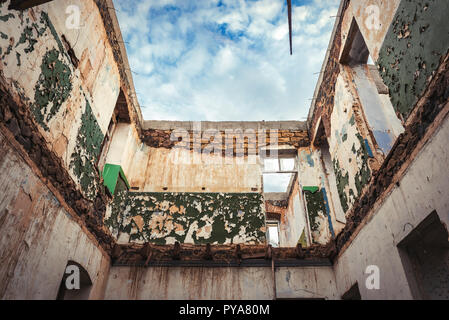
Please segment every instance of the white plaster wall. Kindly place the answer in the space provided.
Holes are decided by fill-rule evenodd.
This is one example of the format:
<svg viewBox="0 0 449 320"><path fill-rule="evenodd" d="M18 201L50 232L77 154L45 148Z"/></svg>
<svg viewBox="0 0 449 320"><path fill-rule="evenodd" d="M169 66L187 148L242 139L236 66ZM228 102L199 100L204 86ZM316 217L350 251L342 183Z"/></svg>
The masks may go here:
<svg viewBox="0 0 449 320"><path fill-rule="evenodd" d="M306 240L308 237L309 231L306 222L306 213L304 205L304 201L301 197L298 184L296 184L293 191L289 201L288 207L280 223L279 238L280 247L294 247L297 245L303 231L305 230Z"/></svg>
<svg viewBox="0 0 449 320"><path fill-rule="evenodd" d="M273 278L271 268L184 268L176 267L168 268L164 267L152 268L120 267L112 267L109 277L106 296L106 300L122 300L126 299L149 300L172 299L179 300L199 300L203 299L216 300L272 300L274 295L273 288ZM313 298L338 299L332 267L292 267L290 268L277 268L276 275L277 298Z"/></svg>
<svg viewBox="0 0 449 320"><path fill-rule="evenodd" d="M412 299L411 294L400 258L397 246L412 230L409 224L416 227L435 209L444 225L449 226L449 177L447 167L449 160L449 152L447 148L447 138L449 134L449 118L446 119L442 125L413 162L400 182L400 186L395 188L377 211L375 216L362 230L334 266L339 293L343 294L358 280L362 299ZM365 284L366 277L364 273L368 265L377 265L380 269L380 290L367 290Z"/></svg>
<svg viewBox="0 0 449 320"><path fill-rule="evenodd" d="M130 179L136 186L140 187L140 191L151 192L237 192L260 192L262 181L261 177L262 171L259 163L257 159L243 158L223 158L222 156L208 155L203 154L199 159L196 153L188 150L180 149L150 148L144 147L147 154L147 162L145 163L142 155L138 154L136 158L138 166L134 166L130 171Z"/></svg>

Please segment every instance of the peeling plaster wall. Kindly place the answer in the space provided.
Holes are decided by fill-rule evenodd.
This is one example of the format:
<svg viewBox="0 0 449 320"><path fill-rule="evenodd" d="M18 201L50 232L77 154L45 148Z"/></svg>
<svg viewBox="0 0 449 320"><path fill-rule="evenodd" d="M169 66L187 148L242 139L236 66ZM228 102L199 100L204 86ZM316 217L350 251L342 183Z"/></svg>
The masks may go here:
<svg viewBox="0 0 449 320"><path fill-rule="evenodd" d="M408 118L415 104L427 86L432 77L434 71L438 68L441 58L445 56L449 49L448 39L449 35L449 25L447 21L447 13L449 9L448 1L430 0L418 0L414 1L402 0L380 50L378 63L381 75L385 83L389 88L393 105L396 111L402 115L404 119Z"/></svg>
<svg viewBox="0 0 449 320"><path fill-rule="evenodd" d="M260 192L262 188L261 168L258 156L234 157L224 157L220 155L194 152L183 148L155 148L141 142L134 124L119 123L114 133L110 149L106 159L106 163L121 165L131 186L141 192L222 192L231 193Z"/></svg>
<svg viewBox="0 0 449 320"><path fill-rule="evenodd" d="M362 299L412 299L411 294L397 246L412 230L412 226L416 227L431 213L436 210L442 223L449 227L449 180L447 174L447 164L449 160L449 152L447 148L447 138L449 134L449 118L447 117L441 126L425 147L415 159L400 182L400 186L396 186L376 211L375 215L363 228L347 249L338 259L334 267L339 293L343 294L358 280ZM368 265L377 265L380 270L380 290L367 290L365 286L366 275L364 273Z"/></svg>
<svg viewBox="0 0 449 320"><path fill-rule="evenodd" d="M262 181L261 177L262 171L257 157L224 157L217 155L198 154L197 152L181 149L152 148L144 146L142 150L137 151L127 174L132 187L138 187L139 191L148 192L242 192L260 192Z"/></svg>
<svg viewBox="0 0 449 320"><path fill-rule="evenodd" d="M349 10L347 12L344 19L344 30L348 32L353 16L355 18L371 55L374 61L377 61L382 44L398 7L402 0L358 0L350 2ZM374 24L374 18L379 18L379 24ZM347 38L347 33L343 32L343 40ZM371 8L373 6L377 6L379 10Z"/></svg>
<svg viewBox="0 0 449 320"><path fill-rule="evenodd" d="M4 136L0 133L0 273L0 299L55 299L67 264L69 260L75 261L82 265L88 272L93 282L90 299L102 299L109 270L110 259L95 243L61 205L55 197L9 144Z"/></svg>
<svg viewBox="0 0 449 320"><path fill-rule="evenodd" d="M329 220L329 213L332 220L335 215L333 211L333 207L329 207L327 211L325 201L323 194L323 190L327 190L327 180L321 160L321 150L312 148L302 148L298 150L299 168L299 183L301 192L300 197L302 207L306 208L307 214L306 221L308 221L308 226L306 230L309 234L311 242L319 244L326 244L331 240L331 236ZM304 190L304 187L318 187L317 192L311 193ZM332 195L326 191L327 198ZM320 197L315 198L316 194Z"/></svg>
<svg viewBox="0 0 449 320"><path fill-rule="evenodd" d="M363 188L369 181L371 177L371 172L369 164L369 151L365 139L362 135L357 122L357 116L354 111L355 102L348 85L342 74L338 76L336 85L335 102L331 118L332 128L331 136L328 138L329 148L334 167L340 201L344 212L347 212L360 195Z"/></svg>
<svg viewBox="0 0 449 320"><path fill-rule="evenodd" d="M202 244L206 243L215 244L254 244L265 243L265 212L262 195L257 193L240 194L220 193L134 193L122 192L116 196L107 216L105 222L112 232L118 239L119 243L133 242L138 243L173 244L177 241L181 243Z"/></svg>
<svg viewBox="0 0 449 320"><path fill-rule="evenodd" d="M391 103L388 106L388 99L382 99L382 95L378 93L376 86L372 78L371 72L367 65L352 66L353 77L359 98L370 129L378 146L386 157L393 146L398 136L395 132L400 131L401 134L404 130L393 130L399 121L396 115L392 112L388 113L383 111L384 109L393 111ZM391 118L389 120L388 114Z"/></svg>
<svg viewBox="0 0 449 320"><path fill-rule="evenodd" d="M94 200L99 183L99 178L95 166L100 147L118 97L120 81L118 71L97 6L93 1L81 1L55 1L24 11L7 11L8 1L0 5L0 50L2 75L11 85L11 91L18 94L33 112L34 118L52 151L62 159L66 168L78 184L80 189L88 199ZM66 11L67 5L77 5L80 9L80 29L71 29L66 27L67 15L60 13ZM67 42L69 43L79 63L69 54Z"/></svg>
<svg viewBox="0 0 449 320"><path fill-rule="evenodd" d="M187 300L268 300L274 299L272 268L165 268L112 267L108 282L106 300L123 300L127 299L148 300L162 300L166 299ZM276 268L276 294L277 298L293 299L298 298L314 298L334 300L339 298L336 289L334 276L331 267L297 267L293 268Z"/></svg>
<svg viewBox="0 0 449 320"><path fill-rule="evenodd" d="M305 209L303 200L302 200L298 183L295 183L293 190L288 202L288 207L282 215L279 231L279 242L281 247L295 247L299 242L302 236L304 236L306 242L307 240L308 234Z"/></svg>

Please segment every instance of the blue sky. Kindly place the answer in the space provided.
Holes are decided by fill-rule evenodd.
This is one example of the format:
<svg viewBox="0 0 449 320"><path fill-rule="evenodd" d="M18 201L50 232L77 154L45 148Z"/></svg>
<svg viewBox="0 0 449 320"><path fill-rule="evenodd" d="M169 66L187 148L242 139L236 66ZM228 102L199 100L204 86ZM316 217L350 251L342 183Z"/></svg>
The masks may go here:
<svg viewBox="0 0 449 320"><path fill-rule="evenodd" d="M307 115L316 82L325 54L331 33L340 0L293 0L293 56L289 55L287 11L285 0L113 0L126 46L138 97L145 120L208 120L212 121L255 120L304 120Z"/></svg>

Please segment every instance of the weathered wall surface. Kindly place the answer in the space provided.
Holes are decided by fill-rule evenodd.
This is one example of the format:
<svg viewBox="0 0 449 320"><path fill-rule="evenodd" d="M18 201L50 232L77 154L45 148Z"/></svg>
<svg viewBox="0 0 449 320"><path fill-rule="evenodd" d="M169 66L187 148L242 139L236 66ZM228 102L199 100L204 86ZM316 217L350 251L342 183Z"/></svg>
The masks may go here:
<svg viewBox="0 0 449 320"><path fill-rule="evenodd" d="M69 260L78 262L88 271L93 283L90 299L103 299L110 262L109 258L93 239L61 205L55 197L11 146L2 133L0 133L0 272L0 299L55 299L67 264Z"/></svg>
<svg viewBox="0 0 449 320"><path fill-rule="evenodd" d="M445 1L431 0L418 0L416 1L401 1L380 51L378 63L381 75L385 83L389 88L392 101L395 110L407 119L410 113L432 78L434 72L440 64L442 58L446 56L449 46L447 39L449 35L449 27L446 14L449 10L449 3Z"/></svg>
<svg viewBox="0 0 449 320"><path fill-rule="evenodd" d="M201 154L192 151L181 149L150 148L145 146L146 153L146 160L141 150L135 155L136 160L128 170L130 183L134 187L139 187L139 191L150 192L261 192L262 174L261 167L257 157L224 157L212 154Z"/></svg>
<svg viewBox="0 0 449 320"><path fill-rule="evenodd" d="M288 202L288 207L282 215L279 231L279 242L281 247L295 247L298 243L307 244L308 240L308 229L304 204L300 192L299 184L296 182L294 186Z"/></svg>
<svg viewBox="0 0 449 320"><path fill-rule="evenodd" d="M99 185L99 177L96 168L96 160L119 93L120 80L117 68L97 6L93 1L81 1L53 1L45 5L22 11L7 11L8 2L0 4L0 27L1 31L0 44L1 59L0 66L3 76L11 86L12 94L19 94L22 101L28 105L41 132L53 152L62 159L65 167L79 185L80 189L87 198L94 201ZM80 23L83 29L69 28L65 25L68 17L64 14L68 5L78 5L81 14Z"/></svg>
<svg viewBox="0 0 449 320"><path fill-rule="evenodd" d="M274 299L273 280L271 268L163 268L111 267L107 290L106 299L111 300L117 299L122 300L127 299L150 300L170 299L189 300L205 299L214 300L270 300ZM277 298L307 298L338 299L332 267L298 267L296 268L277 268L276 275Z"/></svg>
<svg viewBox="0 0 449 320"><path fill-rule="evenodd" d="M383 42L388 31L399 4L402 0L359 0L355 1L351 1L347 13L344 18L343 36L343 40L346 39L352 19L355 18L371 55L374 61L377 61Z"/></svg>
<svg viewBox="0 0 449 320"><path fill-rule="evenodd" d="M305 208L307 216L303 218L308 222L308 236L313 243L325 244L330 240L331 236L329 226L328 213L325 208L324 199L322 197L315 201L309 197L312 194L304 190L314 188L321 194L321 190L325 187L325 178L323 168L321 162L321 153L319 149L313 148L302 148L298 150L299 170L299 181L301 205Z"/></svg>
<svg viewBox="0 0 449 320"><path fill-rule="evenodd" d="M242 193L236 194L224 193L136 193L123 192L116 196L105 222L115 236L119 239L119 243L134 242L138 243L173 244L177 241L181 243L202 244L206 243L215 244L256 244L265 242L265 213L262 195L257 193Z"/></svg>
<svg viewBox="0 0 449 320"><path fill-rule="evenodd" d="M332 130L330 137L328 138L329 150L332 159L337 183L337 187L342 208L346 213L360 195L364 186L368 183L371 177L371 171L369 163L370 156L373 156L367 137L362 136L358 120L360 117L356 112L355 108L356 102L351 92L348 83L341 73L337 80L335 92L335 105L331 116Z"/></svg>
<svg viewBox="0 0 449 320"><path fill-rule="evenodd" d="M413 162L400 182L383 202L380 208L376 209L375 215L364 227L346 250L341 255L334 266L339 293L343 294L358 280L361 296L365 299L412 299L411 294L397 246L412 230L412 226L416 227L431 213L436 210L442 223L449 227L449 198L448 194L449 184L447 177L447 164L449 160L449 153L447 149L447 138L449 134L449 117L445 121ZM366 275L364 273L368 265L377 265L380 270L380 290L367 290L365 286Z"/></svg>

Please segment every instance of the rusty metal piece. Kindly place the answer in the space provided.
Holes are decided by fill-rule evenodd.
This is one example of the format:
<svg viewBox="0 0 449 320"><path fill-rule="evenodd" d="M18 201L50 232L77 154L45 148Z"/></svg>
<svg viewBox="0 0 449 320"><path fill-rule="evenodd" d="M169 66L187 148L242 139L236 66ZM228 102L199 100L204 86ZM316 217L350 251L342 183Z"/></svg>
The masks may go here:
<svg viewBox="0 0 449 320"><path fill-rule="evenodd" d="M210 243L207 243L206 248L206 252L204 256L205 260L213 260L213 254Z"/></svg>
<svg viewBox="0 0 449 320"><path fill-rule="evenodd" d="M268 245L266 249L265 258L267 260L268 260L272 259L273 255L273 249L271 245Z"/></svg>
<svg viewBox="0 0 449 320"><path fill-rule="evenodd" d="M112 251L111 255L113 259L114 260L118 260L122 254L123 252L123 250L121 246L116 244L115 244Z"/></svg>
<svg viewBox="0 0 449 320"><path fill-rule="evenodd" d="M298 259L304 259L305 257L304 250L303 252L302 245L298 243L296 247L296 255Z"/></svg>
<svg viewBox="0 0 449 320"><path fill-rule="evenodd" d="M151 244L149 243L145 243L145 244L139 252L143 259L145 259L145 267L147 267L149 262L151 259L152 255L152 251Z"/></svg>
<svg viewBox="0 0 449 320"><path fill-rule="evenodd" d="M174 245L173 251L172 252L172 256L173 260L180 260L180 256L181 246L179 242L176 242Z"/></svg>
<svg viewBox="0 0 449 320"><path fill-rule="evenodd" d="M238 244L235 249L235 255L236 259L240 261L241 260L242 260L241 246Z"/></svg>

